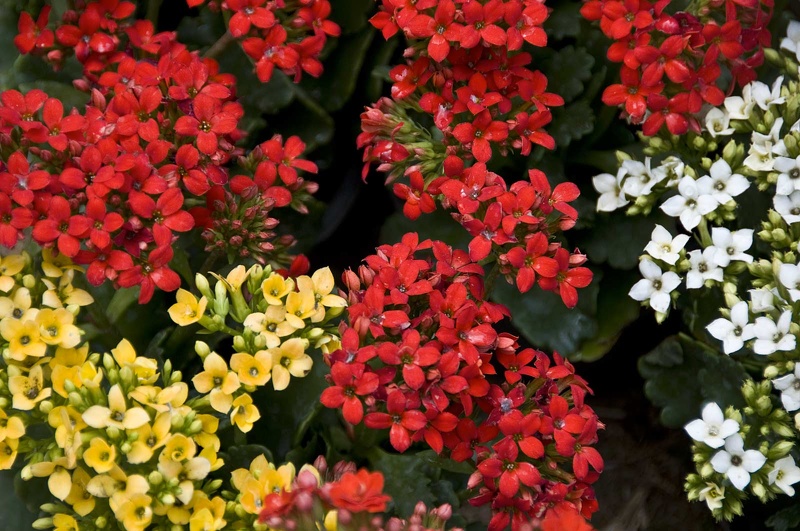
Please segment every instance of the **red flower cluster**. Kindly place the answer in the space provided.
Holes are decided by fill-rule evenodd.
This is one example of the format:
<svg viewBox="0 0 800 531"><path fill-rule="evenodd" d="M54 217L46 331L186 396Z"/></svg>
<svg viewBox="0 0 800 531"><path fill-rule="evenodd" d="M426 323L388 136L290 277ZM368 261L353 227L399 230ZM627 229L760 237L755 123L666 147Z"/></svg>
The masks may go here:
<svg viewBox="0 0 800 531"><path fill-rule="evenodd" d="M423 443L445 457L473 463L477 469L470 479L470 487L477 490L473 505L493 504L492 531L540 518L550 507L566 505L588 517L597 509L590 484L596 480L604 462L593 447L600 424L592 409L583 402L588 388L569 362L554 353L553 362L543 353L529 348L521 351L515 337L497 331L494 325L509 313L504 306L485 300L483 270L465 251L454 250L443 242L419 241L415 234L406 234L400 244L380 246L375 255L367 257L357 276L352 270L344 274L349 305L347 324L343 326L342 348L329 356L331 386L322 393L321 402L328 408L341 408L346 422L389 431L389 441L396 450L404 452L414 443ZM499 366L503 368L502 383L494 383Z"/></svg>
<svg viewBox="0 0 800 531"><path fill-rule="evenodd" d="M303 0L288 3L262 0L186 0L190 7L200 6L207 3L212 10L225 12L230 35L241 41L243 49L254 62L257 76L263 83L270 80L276 67L299 82L304 72L314 77L320 76L323 69L319 57L329 36L336 37L340 35L340 27L328 18L332 10L329 0Z"/></svg>
<svg viewBox="0 0 800 531"><path fill-rule="evenodd" d="M236 127L244 109L235 101L233 76L218 73L214 60L203 60L175 41L173 33L162 33L144 41L130 38L125 52L103 46L74 49L86 62L86 77L74 83L92 95L82 114L76 108L66 113L62 103L37 89L25 94L12 90L1 93L0 101L0 243L12 248L29 227L37 244L56 249L77 263L88 264L87 279L96 286L108 279L122 287L141 286L140 302L150 300L156 287L169 292L180 287L180 278L168 265L173 256L172 245L178 235L194 228L198 221L217 248L235 249L257 258L275 250L270 230L276 223L263 227L265 209L292 204L302 211L302 202L315 187L299 178L296 170L317 171L314 164L297 159L305 146L294 136L284 143L280 136L263 143L245 162L254 164L255 179L237 175L228 190L228 163L241 158L242 150L234 145L245 134ZM99 16L107 35L97 30L89 40L105 35L114 47L121 45L116 20L129 16L128 2L103 1L86 4L76 26L60 26L55 35L70 35ZM236 245L215 223L214 211L226 211L225 224L247 243ZM206 196L208 207L188 210L187 196ZM21 51L30 51L30 35L23 33L16 39ZM34 36L50 43L40 15ZM282 253L294 240L283 238L278 242ZM23 15L19 26L26 29L30 15Z"/></svg>
<svg viewBox="0 0 800 531"><path fill-rule="evenodd" d="M547 38L541 26L548 14L544 5L536 0L443 2L383 0L382 9L371 21L388 38L401 29L413 41L406 53L410 64L397 66L391 72L393 101L385 97L363 113L359 147L365 147L364 177L370 162L379 162L378 170L389 174L387 183L406 177L408 181L394 183L394 193L406 202L403 211L411 220L436 209L437 203L453 212L453 216L473 237L469 247L471 260L476 262L491 257L499 262L502 273L524 293L537 283L544 289L559 291L567 307L577 304L577 289L591 283L591 271L581 266L585 259L580 253L571 255L552 242L557 231L569 229L575 224L577 213L568 203L579 197L578 187L566 182L552 190L544 174L533 169L528 180L508 185L504 179L486 168L494 153L505 154L513 148L528 156L534 144L554 149L554 139L542 129L551 121L550 107L564 104L560 96L546 92L547 78L539 71L530 70L531 55L520 50L524 42L544 47ZM418 125L410 115L420 110L429 115L436 131Z"/></svg>
<svg viewBox="0 0 800 531"><path fill-rule="evenodd" d="M679 135L691 130L700 132L697 116L704 104L720 106L726 94L718 84L724 79L723 68L728 70L732 81L726 89L733 90L736 84L743 85L755 79L755 68L764 62L763 48L770 46L771 38L767 27L772 15L774 0L755 0L749 1L729 0L704 3L700 13L680 12L671 15L665 12L671 0L587 0L580 11L587 20L599 22L604 34L615 41L606 54L611 61L621 63L621 83L607 87L602 98L607 105L624 107L623 114L633 123L642 123L644 135L656 135L665 124L670 133Z"/></svg>
<svg viewBox="0 0 800 531"><path fill-rule="evenodd" d="M384 478L380 472L371 473L365 469L357 470L353 463L337 462L330 471L323 457L319 457L314 465L321 478L305 467L299 473L290 487L266 496L259 521L268 525L272 529L283 530L296 529L299 522L316 524L315 528L323 528L319 516L335 510L339 528L375 531L432 531L441 530L452 515L452 507L446 504L429 511L423 502L418 503L413 514L406 520L392 518L387 523L379 513L384 512L391 498L383 492ZM461 531L454 527L452 531Z"/></svg>

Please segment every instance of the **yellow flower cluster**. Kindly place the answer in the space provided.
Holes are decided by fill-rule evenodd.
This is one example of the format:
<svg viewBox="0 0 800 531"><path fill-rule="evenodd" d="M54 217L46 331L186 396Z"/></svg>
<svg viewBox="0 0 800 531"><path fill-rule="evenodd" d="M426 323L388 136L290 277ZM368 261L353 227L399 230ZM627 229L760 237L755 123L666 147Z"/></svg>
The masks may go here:
<svg viewBox="0 0 800 531"><path fill-rule="evenodd" d="M177 302L168 310L173 321L182 326L198 323L207 330L232 335L235 352L229 362L199 341L195 349L203 360L203 370L192 379L196 391L208 395L210 405L215 411L225 414L231 413L231 420L242 432L248 432L261 415L249 395L258 388L271 382L274 389L280 391L289 385L291 377L304 377L311 369L314 361L306 352L311 345L326 352L338 349L340 337L331 320L340 315L347 303L342 297L333 294L334 278L329 268L323 268L308 276L285 278L270 268L257 265L247 270L242 266L236 267L225 277L212 273L217 280L213 293L207 279L198 273L196 284L201 294L200 298L181 288L177 294Z"/></svg>
<svg viewBox="0 0 800 531"><path fill-rule="evenodd" d="M44 478L55 501L41 507L49 516L35 521L35 528L62 531L121 529L128 531L151 529L202 531L254 529L259 511L259 493L291 484L295 469L283 467L276 469L258 457L249 470L235 471L233 489L221 492L222 480L209 478L209 474L223 466L217 432L220 420L216 413L232 385L242 385L225 373L222 384L216 381L214 359L207 354L205 371L194 380L201 394L189 399L189 388L168 360L160 371L155 359L138 356L130 342L123 340L107 354L90 353L89 345L81 342L82 331L75 322L81 306L92 303L92 297L72 284L78 268L56 260L45 251L39 277L33 274L34 260L26 254L0 258L0 469L7 470L23 460L22 479ZM233 409L231 420L239 426L253 422L253 406L248 394L228 402Z"/></svg>

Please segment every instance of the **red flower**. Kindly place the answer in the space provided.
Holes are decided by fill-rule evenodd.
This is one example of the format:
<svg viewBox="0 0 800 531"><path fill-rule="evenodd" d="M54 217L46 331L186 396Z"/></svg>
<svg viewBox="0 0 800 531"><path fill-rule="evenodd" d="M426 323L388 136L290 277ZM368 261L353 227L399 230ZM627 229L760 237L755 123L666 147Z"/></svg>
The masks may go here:
<svg viewBox="0 0 800 531"><path fill-rule="evenodd" d="M170 188L158 197L157 201L148 195L134 190L130 193L128 202L131 209L137 215L154 222L154 233L159 240L158 231L165 231L186 232L194 226L194 220L190 214L182 209L184 202L183 193L178 188Z"/></svg>
<svg viewBox="0 0 800 531"><path fill-rule="evenodd" d="M492 106L501 102L504 98L499 92L487 92L488 85L485 77L479 73L475 73L471 77L467 86L457 88L456 93L458 98L453 107L454 113L461 113L468 109L473 115L476 115Z"/></svg>
<svg viewBox="0 0 800 531"><path fill-rule="evenodd" d="M355 513L377 513L386 511L386 503L392 499L383 493L384 479L380 472L371 473L363 468L356 473L350 472L345 473L338 481L326 484L325 488L329 501L336 509L349 511Z"/></svg>
<svg viewBox="0 0 800 531"><path fill-rule="evenodd" d="M437 8L433 17L423 14L416 15L410 22L408 26L410 33L413 37L422 39L429 38L427 49L429 57L437 62L443 62L450 50L450 42L458 41L462 37L463 26L455 21L456 7L452 0L442 0L438 2Z"/></svg>
<svg viewBox="0 0 800 531"><path fill-rule="evenodd" d="M518 462L519 449L516 443L511 439L505 438L493 446L495 453L490 457L480 462L477 467L479 472L486 478L494 479L499 478L498 488L501 494L508 497L515 497L519 491L520 484L533 488L541 482L541 476L539 472L530 462Z"/></svg>
<svg viewBox="0 0 800 531"><path fill-rule="evenodd" d="M377 350L380 358L385 364L393 366L402 365L403 380L412 390L419 390L425 383L425 373L423 369L436 363L441 356L441 351L429 343L424 346L420 347L420 333L413 329L403 332L402 343L398 344L387 342L380 345Z"/></svg>
<svg viewBox="0 0 800 531"><path fill-rule="evenodd" d="M485 110L477 115L471 123L469 122L458 124L453 130L453 136L464 145L471 145L471 151L474 157L480 162L486 162L492 157L492 150L490 142L501 142L507 138L508 134L508 125L500 121L494 121L489 111Z"/></svg>
<svg viewBox="0 0 800 531"><path fill-rule="evenodd" d="M543 3L537 2L521 2L517 1L506 3L504 19L508 26L507 33L507 46L509 51L521 49L524 41L534 46L543 47L547 42L547 35L541 26L548 17L547 9Z"/></svg>
<svg viewBox="0 0 800 531"><path fill-rule="evenodd" d="M386 403L387 413L375 412L367 414L364 419L365 425L371 429L383 429L390 428L390 442L394 449L402 453L406 451L411 445L411 437L409 432L415 432L426 427L427 419L421 411L415 410L407 410L407 399L401 391L394 391L388 395Z"/></svg>
<svg viewBox="0 0 800 531"><path fill-rule="evenodd" d="M483 5L476 0L468 0L462 7L466 24L461 31L460 40L462 46L467 49L476 47L482 41L488 45L503 46L506 42L506 32L495 23L503 17L504 11L504 3L499 0L490 0Z"/></svg>
<svg viewBox="0 0 800 531"><path fill-rule="evenodd" d="M227 8L235 12L228 22L230 32L234 37L239 38L250 32L251 25L261 29L267 29L272 27L276 22L276 18L272 11L264 6L264 0L227 0Z"/></svg>
<svg viewBox="0 0 800 531"><path fill-rule="evenodd" d="M298 178L297 169L311 173L317 173L317 166L313 162L299 158L305 150L306 146L298 136L292 136L288 138L284 144L281 137L279 135L259 145L259 147L266 155L270 161L276 165L278 174L285 185L292 185L296 183Z"/></svg>
<svg viewBox="0 0 800 531"><path fill-rule="evenodd" d="M330 378L335 385L325 389L321 394L320 401L323 405L329 408L342 408L344 419L351 424L359 424L363 418L363 402L357 397L373 394L378 387L379 383L377 374L367 371L364 363L347 363L337 362L331 368Z"/></svg>
<svg viewBox="0 0 800 531"><path fill-rule="evenodd" d="M222 111L218 100L204 95L199 95L195 98L193 108L194 116L182 116L175 122L175 131L182 136L197 137L197 148L206 155L213 155L218 149L218 137L233 132L237 126L237 118L230 113Z"/></svg>
<svg viewBox="0 0 800 531"><path fill-rule="evenodd" d="M496 354L497 359L505 369L504 375L506 382L512 385L517 384L521 379L523 375L534 377L540 376L538 371L529 365L536 355L535 351L530 348L526 348L518 353L498 350Z"/></svg>
<svg viewBox="0 0 800 531"><path fill-rule="evenodd" d="M331 3L327 0L317 0L308 7L302 7L297 13L296 21L302 20L306 26L313 29L315 34L324 34L334 37L338 37L341 33L341 28L334 22L328 19L331 13Z"/></svg>
<svg viewBox="0 0 800 531"><path fill-rule="evenodd" d="M80 263L84 263L89 262L86 273L87 280L94 286L98 286L103 283L106 279L114 281L118 277L120 272L133 268L134 266L132 256L123 251L113 249L109 246L94 253L87 254L88 258L80 260Z"/></svg>
<svg viewBox="0 0 800 531"><path fill-rule="evenodd" d="M558 289L561 299L568 308L572 308L578 303L578 296L576 288L582 288L588 286L591 282L593 276L592 271L585 267L580 267L570 268L569 259L569 252L565 249L559 247L554 256L559 265L559 273L553 278L539 277L539 284L542 289L554 291Z"/></svg>
<svg viewBox="0 0 800 531"><path fill-rule="evenodd" d="M256 72L259 79L262 83L269 81L276 66L285 71L295 68L299 60L299 55L296 50L286 46L287 32L281 25L274 25L267 33L266 38L250 38L243 41L242 46L244 50L256 63Z"/></svg>
<svg viewBox="0 0 800 531"><path fill-rule="evenodd" d="M634 121L639 122L644 116L647 109L646 100L647 96L652 93L658 93L664 88L662 83L652 86L643 86L642 82L637 71L624 65L621 68L620 73L622 84L615 84L608 87L603 91L602 101L607 105L614 106L625 105L625 110L631 117Z"/></svg>
<svg viewBox="0 0 800 531"><path fill-rule="evenodd" d="M559 270L559 265L556 260L547 256L549 242L543 232L538 232L526 240L525 247L515 246L502 256L517 270L516 279L516 284L521 294L529 291L535 282L537 273L542 277L549 278L555 277Z"/></svg>
<svg viewBox="0 0 800 531"><path fill-rule="evenodd" d="M14 43L21 54L28 54L35 50L45 50L54 46L54 33L50 30L46 28L51 10L51 6L44 6L35 23L30 14L26 12L22 12L18 23L18 34L14 38Z"/></svg>
<svg viewBox="0 0 800 531"><path fill-rule="evenodd" d="M51 180L50 174L46 171L42 170L38 170L30 171L30 165L26 157L19 151L15 151L10 155L6 164L7 172L0 172L0 191L11 197L18 205L27 207L33 203L34 199L34 192L44 189L50 184Z"/></svg>
<svg viewBox="0 0 800 531"><path fill-rule="evenodd" d="M72 114L66 117L63 116L64 111L62 102L54 98L50 98L44 103L43 112L43 121L46 127L49 131L49 135L47 141L53 148L59 151L65 151L68 145L68 133L73 133L80 130L84 124L84 117L77 114Z"/></svg>
<svg viewBox="0 0 800 531"><path fill-rule="evenodd" d="M400 183L394 183L393 190L396 196L404 200L403 212L406 217L412 220L416 220L423 213L430 213L436 210L436 204L431 194L425 191L425 185L422 174L417 171L413 171L409 176L410 186Z"/></svg>
<svg viewBox="0 0 800 531"><path fill-rule="evenodd" d="M679 93L669 100L664 96L660 94L651 94L648 98L648 105L651 111L650 115L645 121L642 127L642 131L645 135L650 136L657 134L665 122L670 133L676 135L681 135L687 132L689 128L688 109L688 103L689 95L686 93Z"/></svg>
<svg viewBox="0 0 800 531"><path fill-rule="evenodd" d="M470 365L477 363L479 359L478 349L486 349L492 346L497 338L497 332L487 323L475 325L477 309L474 304L463 307L453 319L444 316L440 316L440 327L434 336L445 344L457 350L466 363Z"/></svg>
<svg viewBox="0 0 800 531"><path fill-rule="evenodd" d="M120 229L124 223L123 217L119 214L115 212L106 212L106 204L102 199L94 198L89 200L86 206L86 216L91 222L90 241L99 249L106 249L111 243L111 234Z"/></svg>
<svg viewBox="0 0 800 531"><path fill-rule="evenodd" d="M68 201L60 196L54 196L50 199L47 211L47 218L39 221L34 225L33 234L34 239L40 243L49 243L56 240L58 251L71 258L77 255L80 249L81 239L85 237L91 227L91 221L86 217L78 214L73 215Z"/></svg>
<svg viewBox="0 0 800 531"><path fill-rule="evenodd" d="M503 218L502 209L502 204L495 202L488 206L483 222L475 218L462 222L463 226L473 235L473 239L469 242L469 254L472 261L477 262L487 257L491 253L492 243L502 245L513 240L500 229L500 225Z"/></svg>
<svg viewBox="0 0 800 531"><path fill-rule="evenodd" d="M604 465L603 460L598 451L589 445L595 442L598 425L596 418L590 418L585 424L580 434L576 438L563 430L555 432L556 449L561 456L568 457L573 457L573 468L575 475L578 479L585 479L589 473L589 465L597 472L602 472Z"/></svg>
<svg viewBox="0 0 800 531"><path fill-rule="evenodd" d="M525 415L518 410L513 410L499 420L498 427L507 440L515 442L523 453L527 456L533 459L539 459L544 455L545 449L542 441L534 436L538 431L542 423L542 419L537 413L530 413Z"/></svg>
<svg viewBox="0 0 800 531"><path fill-rule="evenodd" d="M181 281L179 275L169 268L168 264L174 255L170 246L161 246L150 252L146 260L140 264L126 270L119 275L118 282L120 286L127 287L140 286L139 303L144 304L152 298L156 286L162 290L168 292L175 291L180 287Z"/></svg>
<svg viewBox="0 0 800 531"><path fill-rule="evenodd" d="M4 193L0 193L0 244L8 248L14 247L23 236L22 231L31 226L34 220L34 215L32 211L26 208L19 207L14 208L8 195Z"/></svg>

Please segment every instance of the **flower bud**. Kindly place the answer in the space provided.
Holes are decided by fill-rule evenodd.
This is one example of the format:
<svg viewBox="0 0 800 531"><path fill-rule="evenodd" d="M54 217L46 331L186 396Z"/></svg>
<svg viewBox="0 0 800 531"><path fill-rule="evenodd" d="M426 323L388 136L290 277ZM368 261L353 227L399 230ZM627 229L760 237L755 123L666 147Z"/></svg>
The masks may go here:
<svg viewBox="0 0 800 531"><path fill-rule="evenodd" d="M203 360L211 353L210 347L205 342L201 341L196 341L194 347L195 351L199 357Z"/></svg>
<svg viewBox="0 0 800 531"><path fill-rule="evenodd" d="M248 352L247 345L245 340L243 336L239 335L233 338L233 345L236 352Z"/></svg>

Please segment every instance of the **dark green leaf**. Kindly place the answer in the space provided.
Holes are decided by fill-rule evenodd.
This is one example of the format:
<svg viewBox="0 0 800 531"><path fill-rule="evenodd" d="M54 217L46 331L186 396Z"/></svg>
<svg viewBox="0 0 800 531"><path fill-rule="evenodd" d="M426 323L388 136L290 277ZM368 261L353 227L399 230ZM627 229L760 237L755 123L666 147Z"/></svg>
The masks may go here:
<svg viewBox="0 0 800 531"><path fill-rule="evenodd" d="M202 9L198 17L184 17L181 21L177 29L179 42L198 47L211 46L221 36L227 31L222 16L207 9Z"/></svg>
<svg viewBox="0 0 800 531"><path fill-rule="evenodd" d="M20 494L24 497L29 491L29 485L25 485L16 471L4 470L0 472L0 490L3 494L0 498L0 529L7 530L19 530L30 529L39 512L38 500L34 500L29 504L27 498L20 498ZM46 484L43 489L49 493Z"/></svg>
<svg viewBox="0 0 800 531"><path fill-rule="evenodd" d="M261 455L265 456L268 462L273 463L273 456L269 449L261 445L253 444L235 446L228 447L225 452L220 452L220 457L224 460L224 464L215 475L221 478L229 479L232 472L237 469L242 468L249 469L251 462L257 457Z"/></svg>
<svg viewBox="0 0 800 531"><path fill-rule="evenodd" d="M363 29L367 25L367 21L372 12L375 8L375 2L372 0L331 0L331 19L341 26L343 35L357 32Z"/></svg>
<svg viewBox="0 0 800 531"><path fill-rule="evenodd" d="M616 271L606 271L600 283L596 317L598 324L597 332L593 337L583 343L578 351L571 359L588 362L597 360L606 354L614 345L625 327L635 320L640 315L640 304L629 297L628 293L635 280L631 275Z"/></svg>
<svg viewBox="0 0 800 531"><path fill-rule="evenodd" d="M395 49L398 45L400 39L391 39L381 43L377 52L371 54L372 60L371 64L370 77L365 90L366 96L366 100L372 102L376 101L383 94L383 86L387 81L389 77L389 62Z"/></svg>
<svg viewBox="0 0 800 531"><path fill-rule="evenodd" d="M774 514L767 519L766 525L772 528L776 531L788 531L796 529L800 526L800 505L796 504L785 508Z"/></svg>
<svg viewBox="0 0 800 531"><path fill-rule="evenodd" d="M395 243L400 241L403 235L409 232L417 232L422 240L426 238L443 241L454 247L465 249L471 239L469 233L446 212L440 209L430 214L424 214L418 219L413 221L405 217L402 212L396 212L387 219L381 230L381 242L390 243Z"/></svg>
<svg viewBox="0 0 800 531"><path fill-rule="evenodd" d="M661 419L664 426L677 428L698 417L704 402L713 401L723 405L743 406L743 399L739 391L741 384L747 375L740 365L729 357L683 335L668 337L654 350L641 358L638 363L639 372L645 380L645 394L655 406L662 408Z"/></svg>
<svg viewBox="0 0 800 531"><path fill-rule="evenodd" d="M179 274L186 283L191 287L194 283L194 275L189 264L188 255L185 249L178 247L173 247L174 251L173 259L170 262L170 267Z"/></svg>
<svg viewBox="0 0 800 531"><path fill-rule="evenodd" d="M431 476L435 471L427 461L413 454L389 454L375 447L368 454L372 470L383 472L385 479L384 491L392 497L396 513L405 517L411 515L417 502L421 501L430 507L435 503L435 497L431 487Z"/></svg>
<svg viewBox="0 0 800 531"><path fill-rule="evenodd" d="M111 324L116 325L125 315L128 309L137 303L138 295L138 290L134 288L120 288L114 291L110 300L105 306L106 310L106 314Z"/></svg>
<svg viewBox="0 0 800 531"><path fill-rule="evenodd" d="M584 49L573 46L567 46L552 55L545 72L548 77L548 91L561 95L567 103L583 92L583 83L592 77L592 68L595 62L594 57Z"/></svg>
<svg viewBox="0 0 800 531"><path fill-rule="evenodd" d="M492 299L507 306L512 314L511 324L535 347L557 352L566 356L572 356L577 352L583 342L595 336L599 327L596 319L598 291L600 277L596 278L590 286L579 291L579 303L574 309L568 309L556 293L548 292L535 288L524 294L520 294L517 289L501 279L496 283L492 295Z"/></svg>
<svg viewBox="0 0 800 531"><path fill-rule="evenodd" d="M582 17L579 12L581 5L579 2L563 2L554 4L554 8L549 17L545 22L543 26L548 36L554 39L560 40L566 37L576 37L580 32L580 25Z"/></svg>
<svg viewBox="0 0 800 531"><path fill-rule="evenodd" d="M590 263L598 264L607 262L611 267L619 269L632 269L637 267L639 258L650 239L653 228L656 223L663 225L668 230L673 231L675 226L674 219L667 216L659 211L655 211L649 217L633 216L627 216L621 212L597 215L591 232L587 234L585 238L581 238L580 247L588 255Z"/></svg>
<svg viewBox="0 0 800 531"><path fill-rule="evenodd" d="M573 140L579 139L592 131L594 124L594 113L590 105L584 100L580 100L561 108L556 108L553 112L553 121L548 130L555 140L558 147L564 148L570 144Z"/></svg>
<svg viewBox="0 0 800 531"><path fill-rule="evenodd" d="M427 450L416 453L417 457L440 469L461 474L470 474L474 472L475 467L466 462L458 462L448 458L441 457L432 450Z"/></svg>
<svg viewBox="0 0 800 531"><path fill-rule="evenodd" d="M308 78L303 84L309 95L321 104L323 108L330 112L341 109L350 97L355 89L366 54L376 34L375 30L370 26L364 28L358 33L340 38L335 48L325 61L325 69L323 75L318 79Z"/></svg>

